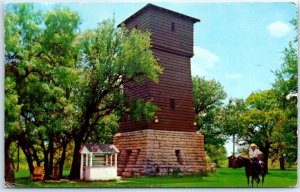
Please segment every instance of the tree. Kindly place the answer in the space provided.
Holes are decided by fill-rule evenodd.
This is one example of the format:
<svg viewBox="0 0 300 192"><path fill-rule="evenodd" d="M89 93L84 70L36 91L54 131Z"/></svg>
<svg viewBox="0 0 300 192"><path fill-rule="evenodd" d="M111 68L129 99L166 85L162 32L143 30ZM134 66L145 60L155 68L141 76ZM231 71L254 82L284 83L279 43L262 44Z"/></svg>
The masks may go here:
<svg viewBox="0 0 300 192"><path fill-rule="evenodd" d="M77 30L80 23L80 18L76 13L64 8L57 8L46 13L34 9L33 4L14 4L6 7L5 22L5 40L6 48L5 52L6 96L6 117L5 137L6 159L10 160L8 154L10 143L17 140L26 158L30 170L32 174L35 160L37 165L44 164L46 178L50 178L53 173L54 166L59 165L61 176L66 155L68 142L73 141L74 145L72 169L70 174L71 178L79 178L79 148L82 142L91 141L95 142L106 140L116 132L117 124L121 112L134 113L135 120L143 117L149 120L153 116L157 108L149 101L127 101L123 91L124 83L128 81L139 83L148 80L158 81L158 76L162 71L151 52L150 47L150 34L134 30L130 32L124 28L118 30L114 26L114 21L108 20L101 23L97 29L81 34ZM91 137L92 133L98 133L101 132L103 138ZM55 152L60 151L60 155Z"/></svg>
<svg viewBox="0 0 300 192"><path fill-rule="evenodd" d="M280 104L280 108L284 111L287 119L287 123L283 127L283 134L284 136L280 142L276 143L277 148L273 150L280 162L281 168L284 169L284 157L288 161L289 165L297 160L297 113L298 115L297 105L298 97L297 99L298 87L298 51L296 43L298 42L297 36L294 41L289 43L288 47L286 47L283 53L284 54L283 63L281 66L281 69L275 71L276 78L273 88L279 92L278 97L278 103ZM295 26L296 31L298 27L296 18L290 22Z"/></svg>
<svg viewBox="0 0 300 192"><path fill-rule="evenodd" d="M80 40L82 48L81 68L82 72L81 81L78 85L76 101L77 101L77 119L79 119L78 125L73 127L72 134L75 142L72 165L70 174L70 178L79 178L80 155L79 151L81 144L87 141L90 137L92 132L95 132L99 127L99 123L104 118L125 110L129 105L123 92L123 88L127 82L131 81L136 83L140 83L148 79L154 81L158 82L158 76L162 71L154 57L150 49L150 33L143 33L135 29L129 31L124 28L115 28L115 24L114 20L107 20L100 23L97 29L88 31L80 36ZM146 107L144 111L156 108L150 107ZM154 114L153 111L148 111L147 114Z"/></svg>
<svg viewBox="0 0 300 192"><path fill-rule="evenodd" d="M206 144L205 147L206 152L210 153L209 154L208 160L209 160L216 164L217 167L221 167L224 166L224 163L227 159L227 152L225 147L224 146L218 147L220 146L215 146L211 144Z"/></svg>
<svg viewBox="0 0 300 192"><path fill-rule="evenodd" d="M245 101L241 99L230 99L228 105L221 109L218 116L216 120L222 127L224 134L231 135L236 138L235 142L241 145L248 145L251 143L256 143L264 155L263 160L268 166L268 161L273 144L281 139L283 135L283 127L286 122L286 118L284 112L280 108L277 100L278 92L273 89L269 90L253 92Z"/></svg>
<svg viewBox="0 0 300 192"><path fill-rule="evenodd" d="M240 137L238 136L244 135L245 129L245 123L242 118L246 111L246 105L243 99L236 99L230 98L228 104L218 109L216 113L217 114L214 119L216 123L220 128L222 133L226 136L228 137L232 136L233 140L232 139L233 147L233 156L235 153L235 144L236 144L240 141Z"/></svg>
<svg viewBox="0 0 300 192"><path fill-rule="evenodd" d="M268 167L268 162L271 146L278 138L282 137L282 128L286 122L286 117L283 111L279 107L276 96L277 96L278 92L272 89L270 90L260 91L252 93L246 100L247 108L248 108L247 113L242 117L247 126L247 130L243 136L240 136L248 143L256 143L264 155L263 160Z"/></svg>
<svg viewBox="0 0 300 192"><path fill-rule="evenodd" d="M10 157L9 151L11 143L16 139L16 135L17 135L20 129L18 118L20 113L21 105L18 105L18 96L15 90L16 83L15 82L12 78L6 76L5 81L5 141L4 145L5 151L4 149L5 161L5 181L7 182L14 183L15 180L14 175L14 165L12 159L12 157Z"/></svg>
<svg viewBox="0 0 300 192"><path fill-rule="evenodd" d="M40 81L43 85L33 85L32 91L36 87L43 91L40 95L37 89L33 94L31 98L25 103L29 104L29 102L35 96L39 95L39 101L35 100L30 102L38 107L32 106L31 109L38 109L38 111L34 114L36 118L34 123L37 131L37 135L44 155L44 164L46 176L50 176L53 172L55 147L59 147L62 148L61 158L56 163L60 168L60 174L61 176L65 157L66 149L68 142L72 139L70 132L74 122L73 118L75 102L71 99L73 92L72 88L78 83L79 73L81 72L77 69L79 60L79 45L77 39L78 34L77 32L80 22L79 16L74 12L64 8L57 8L46 13L43 18L45 24L45 28L42 32L40 39L38 39L41 46L36 59L37 63L43 64L42 70L44 70L48 77L41 77ZM43 111L43 117L39 112Z"/></svg>
<svg viewBox="0 0 300 192"><path fill-rule="evenodd" d="M217 155L216 157L215 149L217 149L221 152L226 153L222 148L226 140L226 136L222 132L219 126L215 123L214 118L215 118L217 109L223 104L222 101L226 98L227 94L225 93L224 89L220 83L215 80L207 80L203 77L196 76L192 78L193 86L193 96L196 118L197 127L205 137L205 149L208 153L212 160L219 165L219 161Z"/></svg>
<svg viewBox="0 0 300 192"><path fill-rule="evenodd" d="M5 180L11 183L14 179L14 176L8 173L14 168L9 156L9 151L11 143L18 139L18 137L22 134L23 126L20 116L23 105L19 94L20 87L19 83L28 75L29 62L23 62L24 58L28 57L34 44L32 41L33 37L33 33L35 33L39 24L38 13L34 12L27 12L33 8L29 5L21 4L17 6L8 6L5 16L5 43L6 47L5 52L5 119ZM30 21L25 21L24 17L30 18ZM22 29L26 28L26 30Z"/></svg>
<svg viewBox="0 0 300 192"><path fill-rule="evenodd" d="M78 50L75 42L77 35L76 30L79 24L79 17L74 13L67 9L56 9L45 14L35 10L32 4L18 4L7 7L5 18L6 34L5 32L6 53L5 51L6 61L5 68L6 76L16 81L15 90L18 96L18 104L22 106L19 119L21 130L14 132L18 134L17 139L26 157L31 174L33 170L33 159L39 165L41 161L38 154L41 149L44 156L43 160L47 179L52 174L55 149L55 144L65 149L70 137L68 132L70 116L70 110L72 106L68 99L72 85L76 83L76 79L78 74L75 68L77 61ZM64 160L64 149L60 162L61 168Z"/></svg>

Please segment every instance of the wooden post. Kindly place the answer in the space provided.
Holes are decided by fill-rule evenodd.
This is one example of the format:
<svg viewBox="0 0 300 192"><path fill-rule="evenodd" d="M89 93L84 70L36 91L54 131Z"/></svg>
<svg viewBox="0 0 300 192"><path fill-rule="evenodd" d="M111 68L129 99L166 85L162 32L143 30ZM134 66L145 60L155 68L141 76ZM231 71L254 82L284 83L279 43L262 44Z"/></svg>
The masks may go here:
<svg viewBox="0 0 300 192"><path fill-rule="evenodd" d="M92 153L90 153L90 167L92 167Z"/></svg>
<svg viewBox="0 0 300 192"><path fill-rule="evenodd" d="M83 161L84 157L83 159L83 154L81 154L81 158L80 167L80 178L82 181L83 177Z"/></svg>
<svg viewBox="0 0 300 192"><path fill-rule="evenodd" d="M106 167L108 164L108 155L106 153Z"/></svg>
<svg viewBox="0 0 300 192"><path fill-rule="evenodd" d="M85 165L87 168L88 164L88 154L86 154L86 165Z"/></svg>
<svg viewBox="0 0 300 192"><path fill-rule="evenodd" d="M115 167L117 167L117 153L115 153L114 164Z"/></svg>
<svg viewBox="0 0 300 192"><path fill-rule="evenodd" d="M110 154L110 166L112 166L112 154Z"/></svg>

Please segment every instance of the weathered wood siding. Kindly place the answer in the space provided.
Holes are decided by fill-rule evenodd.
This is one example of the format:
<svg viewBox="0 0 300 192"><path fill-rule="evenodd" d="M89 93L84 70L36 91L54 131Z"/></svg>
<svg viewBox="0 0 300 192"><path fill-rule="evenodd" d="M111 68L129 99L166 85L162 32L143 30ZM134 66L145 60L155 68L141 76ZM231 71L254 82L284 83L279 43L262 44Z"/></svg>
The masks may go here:
<svg viewBox="0 0 300 192"><path fill-rule="evenodd" d="M147 129L152 129L174 131L196 132L196 128L194 124L195 116L193 102L191 72L190 59L193 55L193 22L184 18L154 9L150 9L143 13L125 25L130 29L135 27L141 30L151 32L151 38L152 50L159 63L164 69L164 73L160 76L158 84L151 82L146 82L140 86L135 86L132 84L126 86L125 92L131 100L140 98L145 100L152 99L155 104L160 108L156 115L158 118L158 122L154 122L148 123L144 121L136 122L129 120L125 117L123 117L120 125L120 132L126 132ZM175 100L175 109L172 109L170 105L170 99ZM172 31L172 23L174 23L174 31Z"/></svg>
<svg viewBox="0 0 300 192"><path fill-rule="evenodd" d="M130 23L126 23L126 28L130 29L135 28L135 27L144 31L150 31L151 27L151 17L152 15L148 13L150 12L146 12L142 14L130 21Z"/></svg>
<svg viewBox="0 0 300 192"><path fill-rule="evenodd" d="M152 44L154 48L161 49L165 51L172 52L185 55L189 57L193 56L193 24L192 22L179 17L175 17L165 12L160 12L157 10L152 10L148 12L151 16L151 20ZM172 23L174 23L174 31L171 30Z"/></svg>
<svg viewBox="0 0 300 192"><path fill-rule="evenodd" d="M184 56L176 54L168 53L164 51L153 48L153 51L155 55L159 60L160 65L165 69L163 74L159 77L159 84L150 83L150 97L152 97L155 104L158 105L160 110L157 113L158 123L154 123L150 125L151 128L156 129L162 130L183 131L196 131L194 124L195 118L195 114L193 106L192 83L191 78L190 63L190 59ZM170 99L174 99L175 103L175 109L171 109L170 103Z"/></svg>

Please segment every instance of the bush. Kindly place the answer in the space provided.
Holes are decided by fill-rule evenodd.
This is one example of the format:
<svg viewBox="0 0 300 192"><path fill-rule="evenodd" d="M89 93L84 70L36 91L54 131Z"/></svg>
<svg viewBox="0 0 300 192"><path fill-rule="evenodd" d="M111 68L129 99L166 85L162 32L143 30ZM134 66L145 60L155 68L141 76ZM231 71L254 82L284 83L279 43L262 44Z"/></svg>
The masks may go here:
<svg viewBox="0 0 300 192"><path fill-rule="evenodd" d="M172 174L175 178L176 177L178 176L180 172L180 168L174 168L172 172Z"/></svg>
<svg viewBox="0 0 300 192"><path fill-rule="evenodd" d="M227 165L227 163L226 150L224 146L220 147L219 148L213 145L209 144L207 144L206 146L205 144L205 149L207 152L209 156L209 158L206 158L206 161L208 161L208 163L215 163L217 167L226 167Z"/></svg>

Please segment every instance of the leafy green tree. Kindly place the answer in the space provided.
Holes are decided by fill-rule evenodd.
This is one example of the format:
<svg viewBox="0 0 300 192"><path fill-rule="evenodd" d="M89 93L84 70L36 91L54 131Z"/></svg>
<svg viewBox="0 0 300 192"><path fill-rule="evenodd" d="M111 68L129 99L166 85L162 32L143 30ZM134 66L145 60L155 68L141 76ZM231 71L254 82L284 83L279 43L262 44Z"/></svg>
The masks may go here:
<svg viewBox="0 0 300 192"><path fill-rule="evenodd" d="M130 110L129 105L123 92L124 85L129 82L141 83L147 80L158 81L158 75L162 73L162 70L155 59L150 49L150 33L143 33L134 29L131 32L124 28L115 28L115 20L107 20L100 23L97 29L91 30L86 32L81 35L80 40L82 48L81 68L82 74L75 97L77 102L77 113L78 125L74 127L72 132L75 143L70 178L79 178L80 155L79 153L80 145L88 140L92 135L92 133L97 133L97 129L103 127L98 125L108 116L112 117L113 115L122 111ZM154 114L155 107L144 107L144 114ZM150 111L146 109L154 109ZM144 101L147 106L147 101ZM135 112L141 112L140 110ZM148 115L144 115L146 118Z"/></svg>
<svg viewBox="0 0 300 192"><path fill-rule="evenodd" d="M78 73L74 67L77 63L78 49L75 42L77 35L76 30L79 24L79 17L74 13L66 9L56 9L45 14L35 10L32 4L17 4L7 6L5 18L5 23L6 31L5 36L6 50L5 54L6 58L5 68L6 76L16 80L15 90L19 97L18 104L22 106L20 114L21 128L19 132L16 131L19 135L17 139L26 157L30 171L33 172L33 158L37 163L38 166L41 162L38 154L41 150L44 156L43 160L46 174L46 177L51 176L53 168L54 150L55 143L61 143L64 148L66 144L66 135L70 139L67 129L69 124L68 119L71 107L68 98L70 94L70 88L76 81Z"/></svg>
<svg viewBox="0 0 300 192"><path fill-rule="evenodd" d="M227 158L226 155L227 157L227 152L225 147L224 146L220 147L217 147L211 144L206 144L206 149L204 150L210 154L209 157L210 161L211 161L216 164L217 167L223 167L225 162L226 162Z"/></svg>
<svg viewBox="0 0 300 192"><path fill-rule="evenodd" d="M242 137L247 143L252 143L252 142L256 143L264 155L263 160L268 166L268 162L271 146L278 138L282 137L282 128L286 122L286 117L283 111L279 107L276 96L277 96L278 92L274 90L266 90L264 91L260 91L252 93L246 100L247 107L248 109L246 113L243 117L244 122L246 122L247 128Z"/></svg>
<svg viewBox="0 0 300 192"><path fill-rule="evenodd" d="M4 149L5 161L5 181L8 182L14 183L14 168L13 170L14 165L12 159L9 152L10 150L10 145L11 145L13 141L15 141L20 130L20 126L18 121L21 108L21 105L18 105L18 96L15 90L16 83L15 82L12 78L6 76L5 81L5 145Z"/></svg>
<svg viewBox="0 0 300 192"><path fill-rule="evenodd" d="M236 99L230 98L228 104L220 108L216 111L216 114L214 120L220 129L223 134L227 137L228 137L232 136L233 140L232 139L233 147L233 156L235 152L235 144L239 143L241 140L240 136L245 134L245 123L242 118L243 116L246 112L246 105L243 99Z"/></svg>
<svg viewBox="0 0 300 192"><path fill-rule="evenodd" d="M35 12L27 12L32 10L32 6L27 4L21 4L17 6L8 5L6 10L5 19L5 68L5 139L5 163L10 159L9 155L9 151L11 143L19 138L22 134L24 125L20 118L20 114L22 113L23 104L21 100L20 93L21 86L20 82L24 80L29 74L30 62L25 61L32 52L34 45L33 38L34 40L34 33L38 31L38 25L40 24L39 17L39 13ZM8 172L5 171L5 180L10 182L13 180L6 177ZM6 164L5 167L6 170L14 166ZM26 21L25 17L26 17L30 20Z"/></svg>
<svg viewBox="0 0 300 192"><path fill-rule="evenodd" d="M276 70L275 72L276 78L275 82L273 85L274 89L280 91L281 95L282 102L283 107L294 106L297 102L297 97L294 96L296 95L288 95L292 93L297 93L298 89L298 64L297 66L298 60L298 54L297 47L296 49L291 41L286 49L285 47L285 49L283 53L284 54L283 63L280 70Z"/></svg>
<svg viewBox="0 0 300 192"><path fill-rule="evenodd" d="M215 80L207 80L203 77L196 76L192 78L193 86L193 97L196 116L196 125L197 127L205 137L205 149L213 162L217 163L219 166L219 160L216 159L220 156L216 157L215 150L217 149L221 149L225 143L226 139L227 139L220 128L215 122L214 119L217 114L216 111L220 108L223 103L222 102L226 97L227 95L224 90L221 84Z"/></svg>
<svg viewBox="0 0 300 192"><path fill-rule="evenodd" d="M77 69L79 58L79 45L77 39L77 32L80 22L79 16L74 12L64 8L57 8L46 13L43 18L45 24L45 28L42 32L41 36L39 40L40 44L40 51L36 60L39 63L43 65L42 69L48 74L48 78L41 77L39 82L43 85L38 85L44 93L42 94L36 94L38 90L32 95L43 95L40 98L40 106L38 101L32 103L38 105L44 113L42 117L39 112L34 115L39 118L35 122L39 140L44 156L44 164L46 175L52 175L54 163L55 143L62 147L62 155L60 161L55 163L60 165L60 174L62 174L63 163L65 158L66 147L67 143L71 140L71 136L70 132L73 125L74 104L71 98L73 93L72 87L74 87L78 81L80 70ZM39 107L31 107L35 109Z"/></svg>
<svg viewBox="0 0 300 192"><path fill-rule="evenodd" d="M75 178L79 177L78 167L79 159L78 151L82 142L100 140L107 140L116 132L117 124L121 112L132 113L134 119L144 118L148 120L152 118L157 108L148 101L133 101L133 106L126 98L123 92L124 84L130 82L141 83L146 80L158 81L158 75L163 72L150 51L150 34L134 30L130 32L124 28L116 30L114 22L109 20L101 23L98 28L82 34L77 33L80 20L77 14L67 9L59 8L43 13L35 10L32 4L15 4L6 6L5 21L5 38L6 48L5 52L6 94L6 152L8 152L10 143L17 140L27 160L30 171L33 172L33 162L36 161L37 165L44 164L46 177L50 177L53 173L54 164L59 164L61 174L66 157L67 145L71 140L74 144L73 161L70 177ZM61 151L60 158L56 158L56 151ZM101 132L102 138L92 136Z"/></svg>
<svg viewBox="0 0 300 192"><path fill-rule="evenodd" d="M298 91L298 50L297 46L298 38L296 37L294 41L289 43L288 47L286 47L283 53L284 54L283 63L281 66L281 69L275 71L276 78L273 88L279 92L277 99L281 109L284 110L287 119L287 123L283 127L283 136L280 141L274 144L278 147L274 148L274 153L280 161L281 168L284 169L284 157L288 161L289 165L297 160L297 113L298 115L297 105L298 97L297 99ZM295 26L295 30L297 31L297 20L295 19L290 22Z"/></svg>
<svg viewBox="0 0 300 192"><path fill-rule="evenodd" d="M278 91L270 89L272 90L259 91L252 93L245 101L241 99L230 100L228 104L220 110L219 114L216 119L216 120L222 127L224 134L231 135L237 139L233 142L237 143L241 145L248 145L251 143L256 143L264 155L263 160L268 166L268 161L273 144L282 138L283 134L283 130L282 128L286 122L286 117L283 111L280 109L277 98L278 96Z"/></svg>

